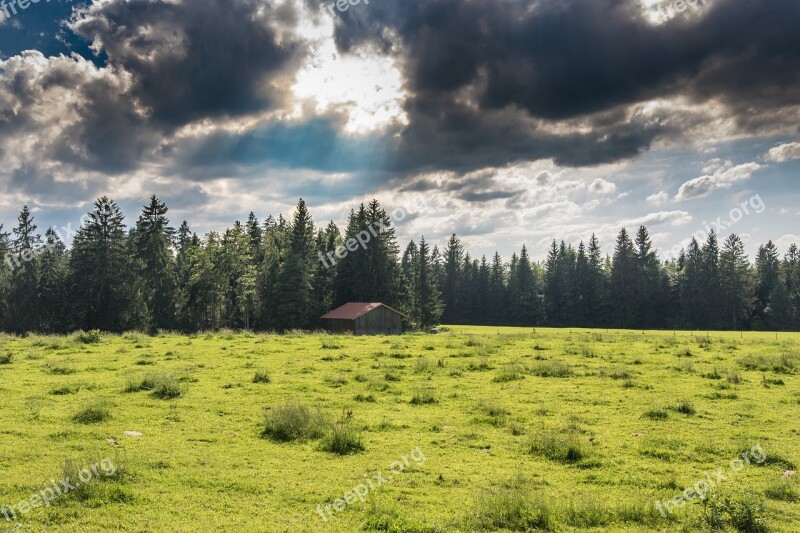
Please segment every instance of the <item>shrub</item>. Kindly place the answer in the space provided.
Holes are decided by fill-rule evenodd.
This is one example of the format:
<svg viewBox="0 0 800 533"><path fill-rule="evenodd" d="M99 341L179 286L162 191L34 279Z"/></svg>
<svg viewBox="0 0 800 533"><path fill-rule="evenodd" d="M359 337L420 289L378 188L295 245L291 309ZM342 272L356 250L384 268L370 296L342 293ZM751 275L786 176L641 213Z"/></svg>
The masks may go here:
<svg viewBox="0 0 800 533"><path fill-rule="evenodd" d="M326 452L333 453L340 455L347 455L357 453L365 449L360 433L354 428L352 422L348 419L342 419L333 426L330 431L324 438L321 444L321 449Z"/></svg>
<svg viewBox="0 0 800 533"><path fill-rule="evenodd" d="M86 424L90 424L103 422L111 418L110 408L105 400L95 400L83 405L85 406L73 416L73 420L79 423Z"/></svg>
<svg viewBox="0 0 800 533"><path fill-rule="evenodd" d="M79 343L88 344L97 344L101 342L102 336L100 330L95 329L88 332L80 331L76 334L76 339Z"/></svg>
<svg viewBox="0 0 800 533"><path fill-rule="evenodd" d="M551 530L553 525L552 514L548 505L540 496L531 494L520 487L512 487L484 491L476 499L469 530L495 531L499 530L520 531Z"/></svg>
<svg viewBox="0 0 800 533"><path fill-rule="evenodd" d="M308 406L299 403L287 402L286 404L265 411L265 425L262 435L273 440L281 442L288 442L296 440L304 440L320 438L324 434L328 424L324 416L319 410L313 412Z"/></svg>
<svg viewBox="0 0 800 533"><path fill-rule="evenodd" d="M565 463L576 463L588 456L590 451L589 446L578 432L572 429L566 429L561 431L543 430L538 432L530 437L527 445L528 453L535 455L542 456L554 461Z"/></svg>
<svg viewBox="0 0 800 533"><path fill-rule="evenodd" d="M271 379L267 371L261 370L256 372L253 378L253 383L260 384L267 384L271 382Z"/></svg>

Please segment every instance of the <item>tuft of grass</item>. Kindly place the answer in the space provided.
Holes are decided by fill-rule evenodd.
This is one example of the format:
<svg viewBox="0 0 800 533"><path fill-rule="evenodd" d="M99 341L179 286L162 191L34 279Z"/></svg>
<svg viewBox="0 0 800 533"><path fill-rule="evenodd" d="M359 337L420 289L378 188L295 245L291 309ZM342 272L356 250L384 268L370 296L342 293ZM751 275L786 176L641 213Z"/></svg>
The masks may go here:
<svg viewBox="0 0 800 533"><path fill-rule="evenodd" d="M62 365L57 365L48 363L45 368L48 373L54 375L69 375L77 373L77 369L73 367Z"/></svg>
<svg viewBox="0 0 800 533"><path fill-rule="evenodd" d="M500 488L482 491L476 499L470 521L465 529L475 531L496 531L500 530L519 531L551 530L554 526L553 513L549 505L541 496L533 494L518 486L507 488Z"/></svg>
<svg viewBox="0 0 800 533"><path fill-rule="evenodd" d="M139 379L129 379L123 392L130 392L149 391L153 397L166 400L180 398L183 394L183 388L174 374L166 373L150 373Z"/></svg>
<svg viewBox="0 0 800 533"><path fill-rule="evenodd" d="M676 412L687 415L696 415L696 409L690 401L686 400L681 400L673 408Z"/></svg>
<svg viewBox="0 0 800 533"><path fill-rule="evenodd" d="M303 440L316 439L322 437L329 425L324 415L318 410L313 410L304 404L292 402L288 402L284 405L265 410L264 430L261 435L277 442L289 442L297 440Z"/></svg>
<svg viewBox="0 0 800 533"><path fill-rule="evenodd" d="M503 383L515 381L519 380L523 380L525 377L522 372L521 368L517 365L512 364L505 367L494 377L492 381L496 383Z"/></svg>
<svg viewBox="0 0 800 533"><path fill-rule="evenodd" d="M570 464L579 462L590 454L589 444L577 430L571 428L567 428L559 431L553 430L541 430L530 436L527 445L527 450L530 454L544 457L553 461Z"/></svg>
<svg viewBox="0 0 800 533"><path fill-rule="evenodd" d="M769 499L779 501L792 502L796 502L800 501L800 494L795 485L788 479L782 479L782 480L775 482L765 490L765 496Z"/></svg>
<svg viewBox="0 0 800 533"><path fill-rule="evenodd" d="M703 507L702 518L706 525L716 532L731 529L744 533L766 533L768 529L766 522L766 509L761 499L750 493L744 492L734 495L719 496L716 492L703 501Z"/></svg>
<svg viewBox="0 0 800 533"><path fill-rule="evenodd" d="M334 424L329 432L323 439L321 443L321 450L339 455L348 455L357 453L366 450L362 438L359 431L355 428L350 420L346 418Z"/></svg>
<svg viewBox="0 0 800 533"><path fill-rule="evenodd" d="M436 398L434 389L429 387L425 387L417 390L410 401L411 405L417 405L434 404L439 402Z"/></svg>
<svg viewBox="0 0 800 533"><path fill-rule="evenodd" d="M2 355L0 355L0 365L7 365L12 363L13 361L13 354L10 352L7 353Z"/></svg>
<svg viewBox="0 0 800 533"><path fill-rule="evenodd" d="M91 424L100 423L110 419L111 415L109 404L104 400L94 400L85 404L72 418L76 422L83 424Z"/></svg>
<svg viewBox="0 0 800 533"><path fill-rule="evenodd" d="M566 363L559 361L542 361L535 364L531 370L531 374L541 377L568 378L574 375L572 368Z"/></svg>
<svg viewBox="0 0 800 533"><path fill-rule="evenodd" d="M376 402L376 398L371 394L367 395L361 394L357 394L354 398L355 401L365 403L372 403Z"/></svg>
<svg viewBox="0 0 800 533"><path fill-rule="evenodd" d="M88 332L80 331L75 334L75 340L80 343L85 344L99 344L102 339L102 335L100 331L96 329Z"/></svg>
<svg viewBox="0 0 800 533"><path fill-rule="evenodd" d="M64 385L50 390L49 394L59 396L70 395L78 393L82 387L79 385Z"/></svg>
<svg viewBox="0 0 800 533"><path fill-rule="evenodd" d="M267 384L271 383L271 379L268 372L264 370L258 370L254 375L252 382L258 384Z"/></svg>
<svg viewBox="0 0 800 533"><path fill-rule="evenodd" d="M657 408L659 409L652 409L645 412L642 416L651 420L666 420L668 417L668 413L666 409Z"/></svg>

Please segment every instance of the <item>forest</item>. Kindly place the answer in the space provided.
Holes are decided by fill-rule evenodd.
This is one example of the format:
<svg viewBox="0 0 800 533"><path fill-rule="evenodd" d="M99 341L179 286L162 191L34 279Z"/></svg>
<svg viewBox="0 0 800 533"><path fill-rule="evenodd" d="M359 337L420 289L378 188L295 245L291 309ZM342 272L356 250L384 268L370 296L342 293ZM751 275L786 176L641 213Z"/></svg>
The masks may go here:
<svg viewBox="0 0 800 533"><path fill-rule="evenodd" d="M800 330L800 253L794 244L783 256L772 241L760 246L753 262L746 254L742 240L736 233L724 238L712 232L702 244L694 238L675 260L661 260L644 225L633 235L621 228L611 251L605 252L594 235L576 246L554 239L544 262L532 261L526 247L506 261L496 252L492 258L471 256L455 233L441 249L421 237L401 249L390 217L376 199L351 211L343 233L334 223L316 227L306 204L301 198L291 219L268 216L262 223L254 214L225 231L198 236L184 220L177 229L170 225L167 205L154 195L129 228L117 203L107 197L98 198L68 247L54 227L40 234L29 207L23 206L15 227L0 231L0 330L15 333L62 333L77 330L127 331L131 330L192 332L227 328L264 331L312 330L323 327L319 317L336 306L353 301L383 302L407 313L409 328L427 328L439 324L624 328L637 329ZM376 238L332 265L319 257L330 257L343 243L370 228Z"/></svg>

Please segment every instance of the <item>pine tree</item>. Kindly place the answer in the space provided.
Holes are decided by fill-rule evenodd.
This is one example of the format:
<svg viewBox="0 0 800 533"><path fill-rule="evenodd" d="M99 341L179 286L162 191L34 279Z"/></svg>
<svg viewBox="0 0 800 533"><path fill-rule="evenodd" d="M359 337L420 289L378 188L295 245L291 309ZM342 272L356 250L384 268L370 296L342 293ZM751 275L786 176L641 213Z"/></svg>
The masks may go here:
<svg viewBox="0 0 800 533"><path fill-rule="evenodd" d="M738 235L732 233L725 242L720 257L719 267L720 273L720 289L717 295L721 316L720 325L727 329L740 329L746 327L751 316L755 299L750 264L744 249L744 245Z"/></svg>
<svg viewBox="0 0 800 533"><path fill-rule="evenodd" d="M417 258L414 311L413 317L421 329L425 330L439 323L442 310L441 296L435 278L434 266L432 262L432 253L423 236L420 240Z"/></svg>
<svg viewBox="0 0 800 533"><path fill-rule="evenodd" d="M639 317L637 288L638 283L637 255L633 243L624 227L618 235L613 258L610 284L611 294L611 302L615 323L624 328L632 328L638 323Z"/></svg>
<svg viewBox="0 0 800 533"><path fill-rule="evenodd" d="M442 317L443 322L449 324L461 323L460 311L463 270L464 249L455 233L451 235L444 253L444 280L442 284L442 296L444 304L444 311Z"/></svg>
<svg viewBox="0 0 800 533"><path fill-rule="evenodd" d="M758 252L755 263L756 277L756 300L754 312L754 328L759 329L769 328L766 316L766 310L770 303L770 296L776 287L778 282L780 262L778 251L771 239L766 245L760 246Z"/></svg>
<svg viewBox="0 0 800 533"><path fill-rule="evenodd" d="M86 330L95 329L120 332L137 326L131 310L133 297L131 293L132 277L123 216L115 202L104 196L96 201L83 226L78 230L73 242L70 264L72 294L77 326Z"/></svg>
<svg viewBox="0 0 800 533"><path fill-rule="evenodd" d="M41 306L41 321L43 330L52 333L66 333L72 325L69 320L70 315L68 283L69 273L69 261L65 245L52 227L46 230L44 247L39 258L39 285L38 290Z"/></svg>
<svg viewBox="0 0 800 533"><path fill-rule="evenodd" d="M172 329L175 325L175 297L176 281L172 251L172 240L176 231L169 226L167 215L168 207L153 194L149 204L145 206L137 222L133 238L136 258L144 295L144 301L147 308L149 328L152 332L161 329Z"/></svg>
<svg viewBox="0 0 800 533"><path fill-rule="evenodd" d="M41 237L35 233L37 227L33 222L34 218L26 204L19 214L17 227L13 229L14 238L11 242L14 266L11 276L10 307L13 311L10 317L11 330L20 333L28 331L37 331L41 329L38 285L39 281L38 257L42 246Z"/></svg>
<svg viewBox="0 0 800 533"><path fill-rule="evenodd" d="M309 326L312 320L312 292L313 264L317 257L314 246L314 233L313 222L303 199L299 200L291 227L291 236L285 261L280 271L278 278L276 290L277 324L279 329L284 330L292 328L305 328Z"/></svg>

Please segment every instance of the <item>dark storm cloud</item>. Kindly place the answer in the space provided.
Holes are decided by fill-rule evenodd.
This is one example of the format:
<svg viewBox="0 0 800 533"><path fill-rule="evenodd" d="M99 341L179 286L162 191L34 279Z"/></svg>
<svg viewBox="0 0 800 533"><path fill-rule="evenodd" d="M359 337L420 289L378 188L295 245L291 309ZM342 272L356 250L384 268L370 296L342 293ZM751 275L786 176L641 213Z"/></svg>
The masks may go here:
<svg viewBox="0 0 800 533"><path fill-rule="evenodd" d="M780 110L800 104L800 4L795 0L709 0L706 11L692 10L662 25L647 22L637 1L621 0L524 1L516 0L421 0L414 2L379 2L337 18L336 41L343 52L367 44L401 57L412 98L405 104L411 123L403 135L396 168L422 167L461 170L549 156L566 165L590 165L632 157L649 147L655 138L679 132L632 117L622 109L655 98L683 95L698 102L716 99L728 105L742 129L785 125L795 117L780 115ZM531 125L525 118L550 122L582 118L592 126L590 133L553 135ZM464 103L466 94L473 95L470 104Z"/></svg>
<svg viewBox="0 0 800 533"><path fill-rule="evenodd" d="M294 11L284 4L276 8L255 0L195 0L177 3L153 2L146 0L135 0L127 2L108 2L79 13L70 26L80 37L101 43L110 65L121 68L133 75L130 94L151 112L152 121L166 128L178 127L197 119L245 115L274 107L281 95L271 84L272 78L283 73L304 52L299 44L290 40L279 41L276 31L268 23L291 26L296 23Z"/></svg>

